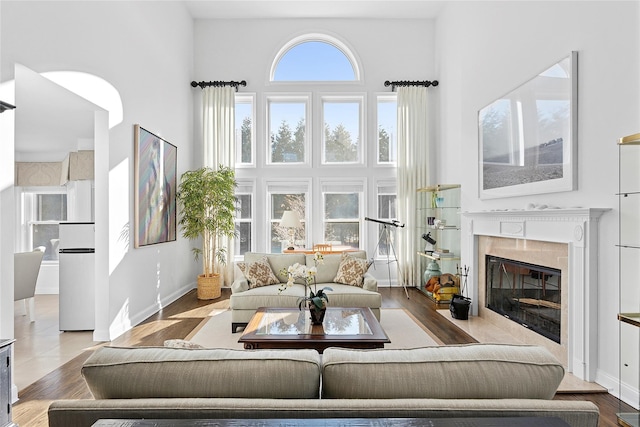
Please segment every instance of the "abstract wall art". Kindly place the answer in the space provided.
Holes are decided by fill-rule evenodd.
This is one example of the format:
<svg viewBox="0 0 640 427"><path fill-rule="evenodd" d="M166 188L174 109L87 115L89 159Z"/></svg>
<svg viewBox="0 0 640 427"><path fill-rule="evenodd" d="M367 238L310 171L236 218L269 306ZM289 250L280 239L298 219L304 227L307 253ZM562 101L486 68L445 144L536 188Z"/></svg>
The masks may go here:
<svg viewBox="0 0 640 427"><path fill-rule="evenodd" d="M176 241L176 200L177 178L177 147L167 141L136 124L134 128L135 194L134 198L135 202L135 248L172 241Z"/></svg>

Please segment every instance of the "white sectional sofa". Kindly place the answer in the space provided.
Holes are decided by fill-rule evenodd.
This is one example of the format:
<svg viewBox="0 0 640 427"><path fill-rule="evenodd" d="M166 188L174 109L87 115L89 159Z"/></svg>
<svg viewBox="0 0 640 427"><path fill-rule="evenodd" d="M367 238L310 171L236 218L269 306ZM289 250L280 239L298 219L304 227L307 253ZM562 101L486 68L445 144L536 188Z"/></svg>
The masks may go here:
<svg viewBox="0 0 640 427"><path fill-rule="evenodd" d="M236 278L231 288L230 305L232 316L232 332L236 331L237 327L246 325L259 307L298 307L298 299L306 294L304 284L297 283L279 293L280 284L287 282L288 277L280 271L296 263L311 266L315 265L313 254L271 254L248 252L244 256L245 269L250 264L266 259L273 273L277 279L277 283L252 285L247 277L237 268ZM361 286L350 284L338 283L334 281L342 264L344 254L325 254L323 258L323 263L317 265L316 285L318 289L328 286L333 290L327 292L330 306L343 307L369 307L377 318L380 319L381 296L377 291L377 280L370 274L365 272L362 276ZM366 251L361 251L348 252L348 256L366 261Z"/></svg>

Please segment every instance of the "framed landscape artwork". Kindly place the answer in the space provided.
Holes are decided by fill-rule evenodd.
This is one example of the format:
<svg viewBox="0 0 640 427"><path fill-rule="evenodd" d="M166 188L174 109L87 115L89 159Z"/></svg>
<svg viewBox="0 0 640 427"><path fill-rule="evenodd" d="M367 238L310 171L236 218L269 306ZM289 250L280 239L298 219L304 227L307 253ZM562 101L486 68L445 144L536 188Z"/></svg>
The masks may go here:
<svg viewBox="0 0 640 427"><path fill-rule="evenodd" d="M177 147L160 137L152 133L136 124L134 128L135 199L135 247L157 244L176 240L176 208L177 170Z"/></svg>
<svg viewBox="0 0 640 427"><path fill-rule="evenodd" d="M577 190L577 113L577 52L573 52L568 56L562 59L514 90L481 109L478 115L479 139L479 198L486 199Z"/></svg>

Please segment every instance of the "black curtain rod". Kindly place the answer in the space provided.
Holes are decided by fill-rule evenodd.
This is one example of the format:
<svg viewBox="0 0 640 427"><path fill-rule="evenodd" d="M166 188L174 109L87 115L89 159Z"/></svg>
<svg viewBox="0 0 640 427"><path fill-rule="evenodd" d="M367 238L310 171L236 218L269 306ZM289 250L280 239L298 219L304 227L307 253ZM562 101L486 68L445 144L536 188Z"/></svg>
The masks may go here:
<svg viewBox="0 0 640 427"><path fill-rule="evenodd" d="M248 84L245 80L239 82L235 81L211 81L207 82L203 81L200 82L192 81L190 85L194 88L198 86L202 89L212 86L217 87L226 86L230 86L234 87L237 92L240 85L244 87Z"/></svg>
<svg viewBox="0 0 640 427"><path fill-rule="evenodd" d="M427 81L385 81L384 84L385 87L392 86L392 91L394 91L397 85L402 87L407 86L422 86L426 87L433 86L438 86L439 82L437 80L431 81L425 80Z"/></svg>
<svg viewBox="0 0 640 427"><path fill-rule="evenodd" d="M0 101L0 113L1 113L7 110L11 110L16 108L15 106L6 102L2 101Z"/></svg>

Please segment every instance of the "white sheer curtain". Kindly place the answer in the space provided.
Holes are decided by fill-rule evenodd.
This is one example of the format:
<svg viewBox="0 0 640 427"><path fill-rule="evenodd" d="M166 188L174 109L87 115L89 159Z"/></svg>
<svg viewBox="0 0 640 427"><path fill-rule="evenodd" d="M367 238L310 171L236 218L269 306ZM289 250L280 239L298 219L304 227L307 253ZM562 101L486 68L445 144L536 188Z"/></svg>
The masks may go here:
<svg viewBox="0 0 640 427"><path fill-rule="evenodd" d="M405 224L406 228L398 229L397 236L398 267L399 279L403 279L406 285L420 284L421 276L416 259L417 245L416 227L417 188L428 186L428 171L430 146L428 132L427 87L399 87L397 93L398 123L398 153L397 176L398 189L397 194L397 213L399 221Z"/></svg>
<svg viewBox="0 0 640 427"><path fill-rule="evenodd" d="M203 89L203 101L202 105L203 115L203 143L204 165L216 169L221 165L234 169L235 165L235 87L225 86L227 87L207 87ZM219 247L224 247L227 251L227 262L225 266L218 265L216 270L220 272L220 283L229 287L233 280L233 264L232 260L234 244L233 239L224 239L218 242Z"/></svg>

